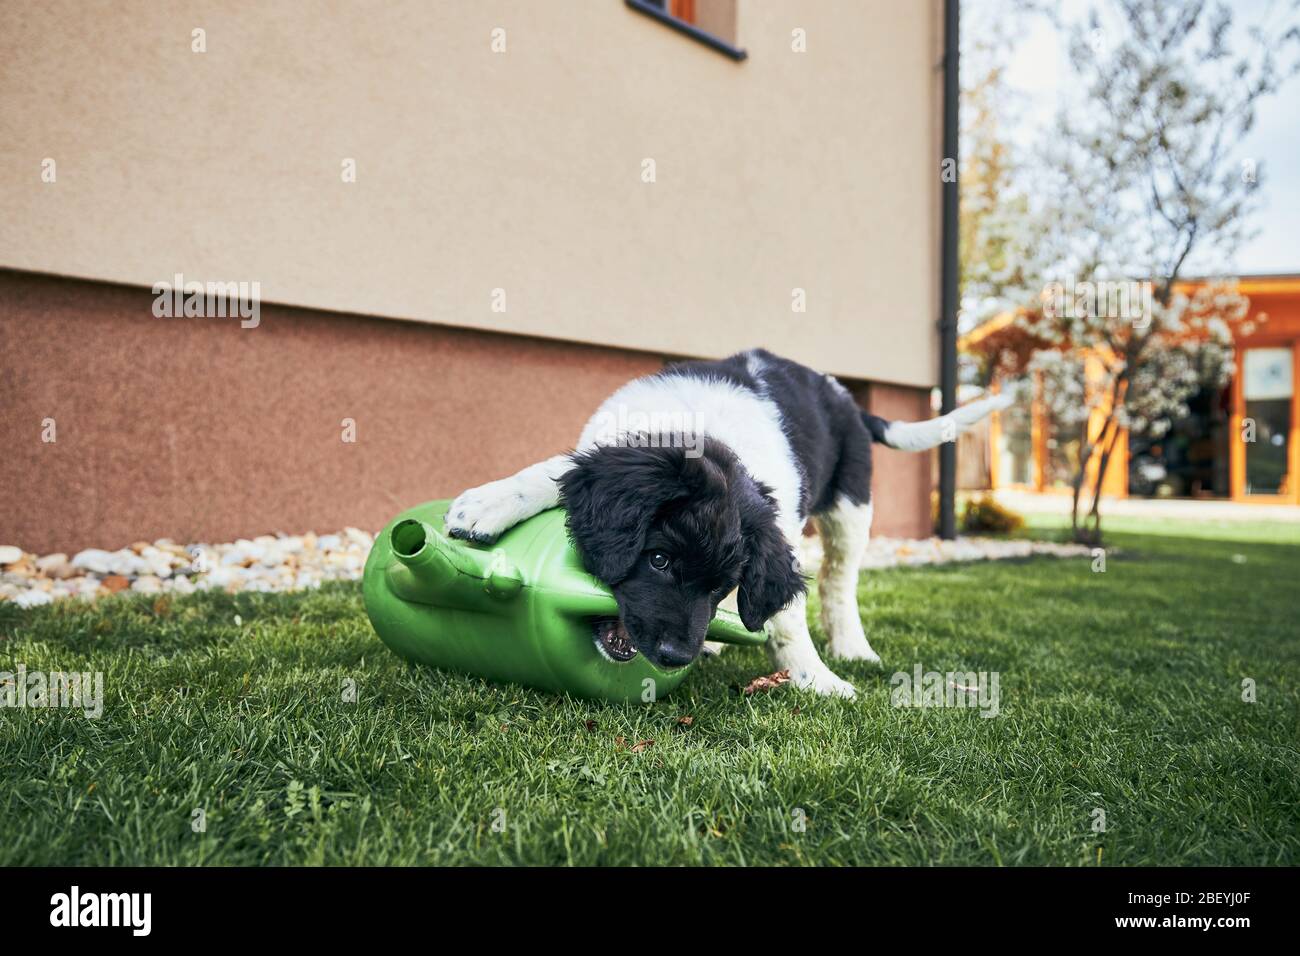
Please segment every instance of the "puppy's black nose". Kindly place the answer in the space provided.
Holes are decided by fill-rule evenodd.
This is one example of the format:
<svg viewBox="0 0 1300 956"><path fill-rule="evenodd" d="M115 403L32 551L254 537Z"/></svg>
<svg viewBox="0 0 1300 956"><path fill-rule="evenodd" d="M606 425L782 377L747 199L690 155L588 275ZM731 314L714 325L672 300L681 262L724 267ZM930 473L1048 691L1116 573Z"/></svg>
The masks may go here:
<svg viewBox="0 0 1300 956"><path fill-rule="evenodd" d="M684 646L671 641L665 641L658 644L657 655L662 665L668 667L680 667L690 663L694 659L694 654Z"/></svg>

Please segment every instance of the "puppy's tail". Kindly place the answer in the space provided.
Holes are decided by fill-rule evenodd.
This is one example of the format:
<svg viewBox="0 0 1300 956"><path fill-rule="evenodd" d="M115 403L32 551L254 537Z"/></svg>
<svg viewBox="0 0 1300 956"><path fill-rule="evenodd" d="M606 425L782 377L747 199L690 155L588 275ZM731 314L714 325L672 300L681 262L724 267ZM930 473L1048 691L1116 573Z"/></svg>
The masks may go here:
<svg viewBox="0 0 1300 956"><path fill-rule="evenodd" d="M927 421L915 422L891 421L863 412L863 420L875 441L892 448L907 451L922 451L936 447L947 441L954 441L958 435L994 411L1003 409L1014 403L1011 395L997 395L972 402L945 415Z"/></svg>

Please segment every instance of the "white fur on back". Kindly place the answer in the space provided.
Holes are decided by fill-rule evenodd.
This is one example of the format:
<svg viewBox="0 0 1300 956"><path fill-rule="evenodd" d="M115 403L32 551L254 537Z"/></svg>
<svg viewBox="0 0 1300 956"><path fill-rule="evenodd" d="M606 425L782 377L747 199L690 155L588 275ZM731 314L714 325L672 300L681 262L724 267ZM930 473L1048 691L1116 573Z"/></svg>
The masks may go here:
<svg viewBox="0 0 1300 956"><path fill-rule="evenodd" d="M679 422L702 437L707 435L727 445L754 479L769 487L779 510L779 522L784 528L799 523L800 471L783 430L778 409L772 401L727 381L676 374L656 375L632 381L609 396L588 422L579 440L578 451L598 445L616 445L628 430L626 423L643 416L654 420Z"/></svg>

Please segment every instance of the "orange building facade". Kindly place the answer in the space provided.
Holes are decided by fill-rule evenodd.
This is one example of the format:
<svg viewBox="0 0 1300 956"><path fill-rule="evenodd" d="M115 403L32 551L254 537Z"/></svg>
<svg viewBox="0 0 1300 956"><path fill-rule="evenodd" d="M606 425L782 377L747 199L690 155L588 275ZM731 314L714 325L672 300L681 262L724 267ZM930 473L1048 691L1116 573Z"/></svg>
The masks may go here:
<svg viewBox="0 0 1300 956"><path fill-rule="evenodd" d="M1157 440L1120 435L1102 486L1103 495L1117 497L1215 498L1246 502L1300 504L1300 313L1300 275L1243 277L1236 289L1250 300L1243 331L1236 333L1233 377L1223 389L1204 389L1189 401L1190 414ZM1054 424L1038 378L1032 384L1035 400L1027 406L1014 406L990 421L987 488L1068 494L1078 461L1078 440L1067 440ZM1009 326L1015 319L1009 312L982 325L963 339L962 348L973 351L989 336ZM1089 425L1089 438L1096 438L1105 414L1098 410ZM1011 383L994 381L993 390L1003 390ZM1087 485L1095 488L1095 468Z"/></svg>

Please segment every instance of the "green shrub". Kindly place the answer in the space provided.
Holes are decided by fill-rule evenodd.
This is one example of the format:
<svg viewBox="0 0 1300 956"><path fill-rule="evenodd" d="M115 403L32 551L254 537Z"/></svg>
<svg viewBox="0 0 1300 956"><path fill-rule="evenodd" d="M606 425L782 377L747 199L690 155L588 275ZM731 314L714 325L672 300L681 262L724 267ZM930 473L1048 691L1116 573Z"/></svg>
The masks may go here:
<svg viewBox="0 0 1300 956"><path fill-rule="evenodd" d="M1006 508L997 502L991 494L986 492L978 498L973 497L966 500L961 523L962 531L966 533L994 533L1007 534L1021 529L1024 525L1024 518L1018 513Z"/></svg>

